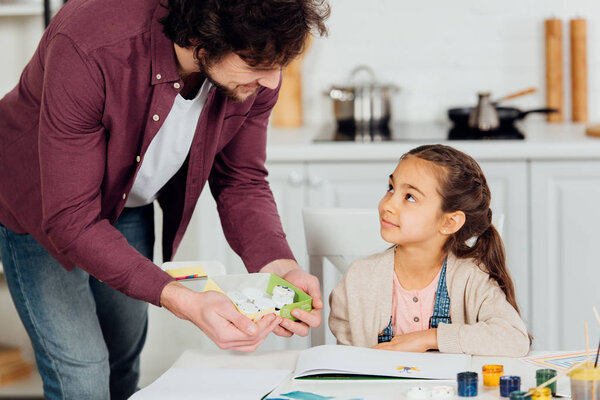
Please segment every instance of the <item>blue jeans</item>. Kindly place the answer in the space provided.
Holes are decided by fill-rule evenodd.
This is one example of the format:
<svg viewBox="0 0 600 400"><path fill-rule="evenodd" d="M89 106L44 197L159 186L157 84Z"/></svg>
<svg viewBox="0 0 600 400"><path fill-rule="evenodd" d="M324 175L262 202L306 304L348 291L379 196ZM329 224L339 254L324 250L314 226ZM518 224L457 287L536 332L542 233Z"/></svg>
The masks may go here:
<svg viewBox="0 0 600 400"><path fill-rule="evenodd" d="M0 252L9 289L17 310L33 345L38 368L44 383L44 392L47 399L126 399L136 391L139 377L139 356L144 344L147 328L147 303L133 299L109 287L77 267L68 273L33 237L15 233L0 224ZM153 210L152 205L131 209L125 209L115 226L140 253L151 259L153 254L154 232Z"/></svg>

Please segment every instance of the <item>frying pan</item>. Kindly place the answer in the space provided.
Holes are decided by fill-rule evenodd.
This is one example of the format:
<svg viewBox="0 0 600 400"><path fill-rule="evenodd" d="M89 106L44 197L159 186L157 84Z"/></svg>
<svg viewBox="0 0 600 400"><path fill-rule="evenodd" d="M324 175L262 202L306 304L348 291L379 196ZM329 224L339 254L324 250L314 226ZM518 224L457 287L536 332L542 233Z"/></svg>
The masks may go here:
<svg viewBox="0 0 600 400"><path fill-rule="evenodd" d="M542 113L546 114L559 111L557 109L549 108L542 108L523 111L514 107L496 107L500 124L501 125L513 125L515 121L521 120L530 113ZM474 107L461 107L459 108L453 108L448 110L448 118L458 127L468 127L469 116Z"/></svg>

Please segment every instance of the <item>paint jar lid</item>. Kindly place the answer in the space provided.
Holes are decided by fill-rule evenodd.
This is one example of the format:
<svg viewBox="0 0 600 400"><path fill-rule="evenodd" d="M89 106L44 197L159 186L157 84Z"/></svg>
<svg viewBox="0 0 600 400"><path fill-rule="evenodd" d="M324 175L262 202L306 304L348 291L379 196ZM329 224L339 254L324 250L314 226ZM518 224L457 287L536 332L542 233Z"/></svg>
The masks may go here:
<svg viewBox="0 0 600 400"><path fill-rule="evenodd" d="M522 379L518 376L504 375L499 378L500 382L500 383L513 384L520 384L521 380Z"/></svg>
<svg viewBox="0 0 600 400"><path fill-rule="evenodd" d="M293 290L286 286L280 285L276 285L273 289L272 293L274 297L286 298L291 298L291 299L293 303L294 296L295 294Z"/></svg>
<svg viewBox="0 0 600 400"><path fill-rule="evenodd" d="M524 400L526 397L527 392L523 391L514 391L510 393L510 400Z"/></svg>
<svg viewBox="0 0 600 400"><path fill-rule="evenodd" d="M258 289L256 288L251 287L247 288L243 288L242 293L248 298L250 302L254 302L257 298L265 297L263 296L267 293Z"/></svg>
<svg viewBox="0 0 600 400"><path fill-rule="evenodd" d="M574 380L594 380L592 381L600 380L600 367L595 368L590 364L588 365L583 365L579 367L568 373L569 377Z"/></svg>
<svg viewBox="0 0 600 400"><path fill-rule="evenodd" d="M482 372L485 373L502 373L503 371L503 365L484 365L482 368Z"/></svg>
<svg viewBox="0 0 600 400"><path fill-rule="evenodd" d="M534 388L529 389L529 391L532 391L532 398L535 397L551 398L551 389L548 387L544 387L536 390Z"/></svg>
<svg viewBox="0 0 600 400"><path fill-rule="evenodd" d="M548 379L557 375L557 371L553 369L547 368L543 369L537 369L536 372L536 378L546 378Z"/></svg>
<svg viewBox="0 0 600 400"><path fill-rule="evenodd" d="M478 378L478 374L476 372L472 372L468 371L466 372L462 372L457 374L457 380L460 381L471 381L475 380L475 382Z"/></svg>
<svg viewBox="0 0 600 400"><path fill-rule="evenodd" d="M241 304L249 301L247 297L242 293L238 291L229 291L228 293L227 291L227 296L235 303L239 306Z"/></svg>

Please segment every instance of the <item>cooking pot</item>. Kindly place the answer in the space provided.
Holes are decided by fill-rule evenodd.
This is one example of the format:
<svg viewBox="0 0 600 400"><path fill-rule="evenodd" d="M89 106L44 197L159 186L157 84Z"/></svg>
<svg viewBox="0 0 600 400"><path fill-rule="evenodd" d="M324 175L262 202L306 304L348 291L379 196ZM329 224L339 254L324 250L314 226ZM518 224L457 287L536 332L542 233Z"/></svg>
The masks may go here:
<svg viewBox="0 0 600 400"><path fill-rule="evenodd" d="M339 132L351 134L370 134L376 132L389 132L389 124L391 117L391 95L399 90L395 85L385 85L377 83L373 71L370 67L362 65L355 68L350 75L350 86L333 86L326 94L333 100L334 114L338 127Z"/></svg>
<svg viewBox="0 0 600 400"><path fill-rule="evenodd" d="M522 119L529 114L534 113L543 113L545 114L557 112L557 109L549 108L541 108L522 111L520 109L512 107L496 107L497 112L500 125L501 126L513 125L517 121ZM456 127L469 127L469 118L474 108L472 107L461 107L459 108L453 108L448 111L448 118L454 123Z"/></svg>

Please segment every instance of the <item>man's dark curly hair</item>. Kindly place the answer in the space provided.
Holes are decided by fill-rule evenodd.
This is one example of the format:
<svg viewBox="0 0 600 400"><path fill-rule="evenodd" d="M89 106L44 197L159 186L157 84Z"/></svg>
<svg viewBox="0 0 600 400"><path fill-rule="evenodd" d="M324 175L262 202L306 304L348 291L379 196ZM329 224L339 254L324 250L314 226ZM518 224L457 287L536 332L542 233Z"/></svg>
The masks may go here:
<svg viewBox="0 0 600 400"><path fill-rule="evenodd" d="M234 52L251 66L263 66L286 65L302 52L307 38L311 33L317 33L321 36L328 34L324 21L329 17L330 7L326 0L168 0L169 15L161 20L165 35L172 41L181 47L195 47L196 57L201 49L205 50L207 61L212 62L217 61L227 54Z"/></svg>

